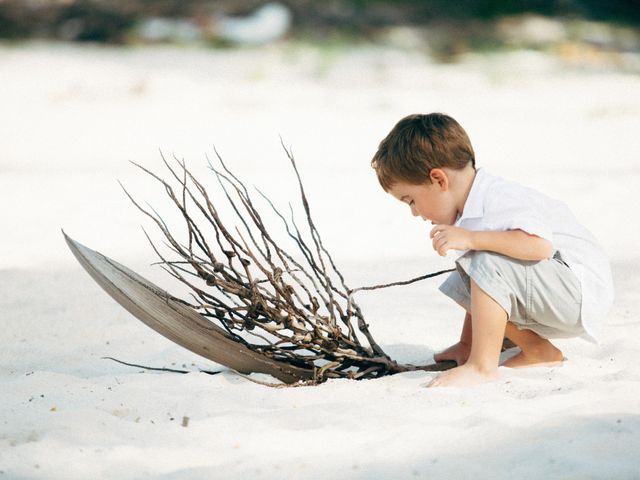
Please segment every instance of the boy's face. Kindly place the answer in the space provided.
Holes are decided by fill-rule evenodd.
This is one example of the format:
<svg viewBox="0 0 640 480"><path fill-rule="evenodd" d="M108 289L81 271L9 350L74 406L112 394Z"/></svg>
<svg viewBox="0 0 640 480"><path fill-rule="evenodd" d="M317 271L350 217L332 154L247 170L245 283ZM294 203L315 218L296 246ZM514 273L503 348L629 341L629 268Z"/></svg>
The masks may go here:
<svg viewBox="0 0 640 480"><path fill-rule="evenodd" d="M449 186L448 179L436 178L432 177L432 183L426 183L417 185L408 183L401 181L396 181L388 192L397 199L410 206L411 212L414 216L419 216L424 220L429 220L432 224L437 225L442 224L447 225L451 225L455 223L458 214L455 202Z"/></svg>

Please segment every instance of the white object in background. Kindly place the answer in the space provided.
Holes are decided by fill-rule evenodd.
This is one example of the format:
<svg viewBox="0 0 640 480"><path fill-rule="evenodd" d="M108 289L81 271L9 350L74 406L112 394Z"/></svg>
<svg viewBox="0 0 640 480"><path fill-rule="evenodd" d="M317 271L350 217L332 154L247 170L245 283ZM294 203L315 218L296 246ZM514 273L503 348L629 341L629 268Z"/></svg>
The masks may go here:
<svg viewBox="0 0 640 480"><path fill-rule="evenodd" d="M279 3L267 3L259 8L250 15L243 17L224 17L217 22L215 32L219 37L225 40L236 43L257 44L267 43L282 38L288 31L292 22L292 15L289 9L285 6Z"/></svg>
<svg viewBox="0 0 640 480"><path fill-rule="evenodd" d="M174 19L157 17L153 17L143 21L136 29L138 36L145 41L152 42L164 42L168 41L189 42L197 41L201 39L201 34L197 26L188 20L182 19Z"/></svg>

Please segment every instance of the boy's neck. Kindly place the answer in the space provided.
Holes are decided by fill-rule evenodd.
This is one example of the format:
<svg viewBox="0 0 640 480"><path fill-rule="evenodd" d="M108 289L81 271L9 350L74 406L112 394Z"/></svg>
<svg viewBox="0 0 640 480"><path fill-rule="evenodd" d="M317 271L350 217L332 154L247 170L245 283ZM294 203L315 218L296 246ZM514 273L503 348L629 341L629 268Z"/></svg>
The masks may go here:
<svg viewBox="0 0 640 480"><path fill-rule="evenodd" d="M458 212L458 216L462 215L468 197L474 182L475 178L477 172L471 164L469 164L461 170L452 170L449 172L450 178L450 182L453 196L456 203L456 207Z"/></svg>

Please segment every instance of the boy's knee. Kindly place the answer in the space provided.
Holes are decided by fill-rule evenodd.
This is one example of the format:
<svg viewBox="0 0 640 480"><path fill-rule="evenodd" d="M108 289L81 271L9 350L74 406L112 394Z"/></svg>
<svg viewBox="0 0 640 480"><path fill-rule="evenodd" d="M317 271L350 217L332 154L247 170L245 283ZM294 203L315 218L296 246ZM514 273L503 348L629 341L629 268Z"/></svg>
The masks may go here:
<svg viewBox="0 0 640 480"><path fill-rule="evenodd" d="M469 287L465 282L458 271L453 271L440 286L439 290L454 301L461 306L468 312L470 311L470 291Z"/></svg>

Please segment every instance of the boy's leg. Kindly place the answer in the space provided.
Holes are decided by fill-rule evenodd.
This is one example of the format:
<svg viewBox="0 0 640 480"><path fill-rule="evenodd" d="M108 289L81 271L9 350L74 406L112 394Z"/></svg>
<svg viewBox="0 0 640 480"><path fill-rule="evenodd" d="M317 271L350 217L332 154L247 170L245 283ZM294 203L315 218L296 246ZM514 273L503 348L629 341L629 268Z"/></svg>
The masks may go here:
<svg viewBox="0 0 640 480"><path fill-rule="evenodd" d="M466 312L465 318L459 342L434 355L434 360L437 362L449 360L455 361L458 366L463 365L467 360L470 354L472 339L472 321L470 313Z"/></svg>
<svg viewBox="0 0 640 480"><path fill-rule="evenodd" d="M471 278L471 322L473 334L472 345L468 361L463 365L445 372L432 381L428 386L462 386L482 383L496 379L498 375L498 366L500 352L507 322L507 313L494 299L478 287L475 281Z"/></svg>
<svg viewBox="0 0 640 480"><path fill-rule="evenodd" d="M460 340L455 344L438 353L434 354L434 360L437 362L452 360L456 362L457 366L463 365L467 360L471 351L472 335L472 323L471 314L467 312L465 318L460 338ZM503 351L518 346L506 336L504 337L501 350Z"/></svg>
<svg viewBox="0 0 640 480"><path fill-rule="evenodd" d="M514 342L522 351L502 364L504 366L512 368L517 368L537 366L553 366L560 365L563 360L563 353L553 345L550 341L527 329L519 330L512 322L507 322L506 331L506 336Z"/></svg>
<svg viewBox="0 0 640 480"><path fill-rule="evenodd" d="M460 270L458 270L447 277L447 279L440 285L439 290L460 305L466 312L463 326L459 341L442 351L435 354L433 359L437 362L452 360L456 362L458 366L463 365L467 360L470 354L472 337L471 300L471 289L468 275ZM513 342L505 338L502 345L502 350L514 347ZM476 253L487 253L485 252L469 252L462 258L469 257Z"/></svg>

